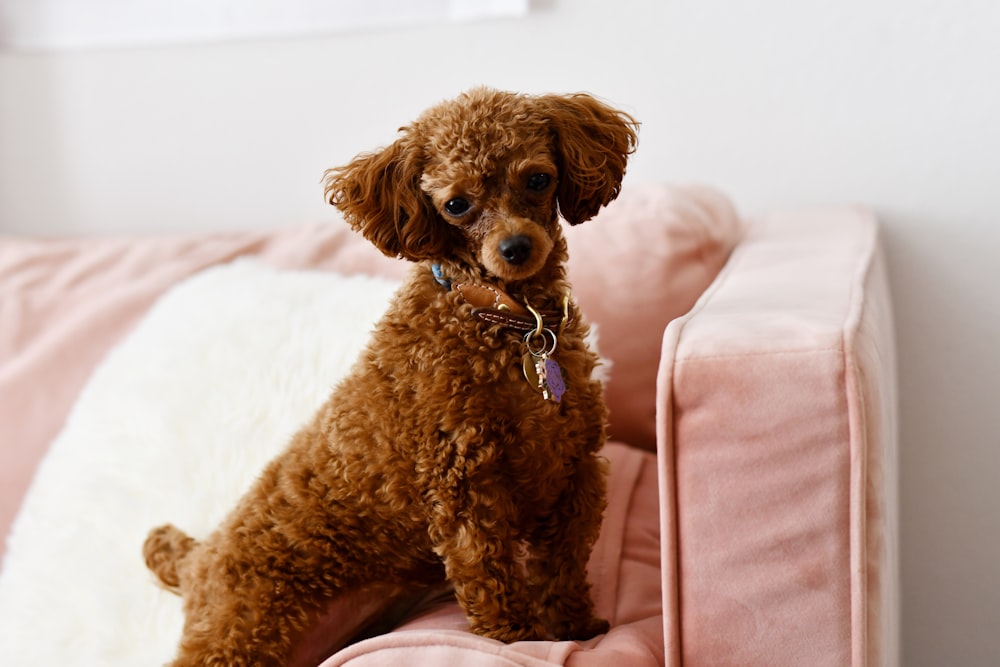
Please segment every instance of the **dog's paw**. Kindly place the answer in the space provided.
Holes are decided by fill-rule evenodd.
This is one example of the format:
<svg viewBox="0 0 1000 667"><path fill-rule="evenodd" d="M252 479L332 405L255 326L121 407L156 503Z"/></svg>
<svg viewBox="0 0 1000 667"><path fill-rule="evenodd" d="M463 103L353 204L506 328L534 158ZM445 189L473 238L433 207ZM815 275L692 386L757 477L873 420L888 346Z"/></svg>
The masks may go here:
<svg viewBox="0 0 1000 667"><path fill-rule="evenodd" d="M608 632L610 628L609 622L604 619L594 617L585 622L570 624L568 623L555 628L555 634L559 640L585 640Z"/></svg>
<svg viewBox="0 0 1000 667"><path fill-rule="evenodd" d="M539 626L531 624L517 623L506 623L488 628L484 627L474 628L474 632L482 636L498 640L506 643L510 643L520 641L533 641L546 639L546 632Z"/></svg>

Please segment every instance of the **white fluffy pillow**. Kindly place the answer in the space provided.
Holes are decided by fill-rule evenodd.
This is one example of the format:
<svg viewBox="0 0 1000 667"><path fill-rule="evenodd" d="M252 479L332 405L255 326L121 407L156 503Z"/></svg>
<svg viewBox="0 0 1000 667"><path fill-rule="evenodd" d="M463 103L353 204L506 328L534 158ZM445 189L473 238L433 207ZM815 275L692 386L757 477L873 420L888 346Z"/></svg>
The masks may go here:
<svg viewBox="0 0 1000 667"><path fill-rule="evenodd" d="M246 260L205 271L171 289L95 373L39 470L12 531L0 583L0 652L6 665L158 665L171 659L182 625L181 599L158 588L142 562L141 547L148 529L169 520L195 535L206 535L239 498L257 474L326 398L335 383L349 370L398 284L388 280L317 272L276 271Z"/></svg>

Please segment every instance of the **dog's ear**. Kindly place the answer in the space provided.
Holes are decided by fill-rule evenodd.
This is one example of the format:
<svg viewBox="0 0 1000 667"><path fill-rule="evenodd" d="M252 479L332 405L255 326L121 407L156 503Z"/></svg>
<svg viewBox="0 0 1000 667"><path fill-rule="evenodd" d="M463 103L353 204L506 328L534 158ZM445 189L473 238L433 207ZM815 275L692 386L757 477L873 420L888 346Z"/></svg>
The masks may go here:
<svg viewBox="0 0 1000 667"><path fill-rule="evenodd" d="M571 224L576 225L590 219L604 206L616 198L619 192L628 157L636 149L638 122L627 113L613 109L586 94L550 95L539 98L549 118L556 136L560 172L557 196L560 213Z"/></svg>
<svg viewBox="0 0 1000 667"><path fill-rule="evenodd" d="M405 258L414 261L443 258L448 255L450 225L440 220L428 197L420 188L423 165L422 151L407 133L391 145L377 152L362 153L346 166L330 169L325 174L325 194L328 202L340 210L353 229L360 232L386 255Z"/></svg>

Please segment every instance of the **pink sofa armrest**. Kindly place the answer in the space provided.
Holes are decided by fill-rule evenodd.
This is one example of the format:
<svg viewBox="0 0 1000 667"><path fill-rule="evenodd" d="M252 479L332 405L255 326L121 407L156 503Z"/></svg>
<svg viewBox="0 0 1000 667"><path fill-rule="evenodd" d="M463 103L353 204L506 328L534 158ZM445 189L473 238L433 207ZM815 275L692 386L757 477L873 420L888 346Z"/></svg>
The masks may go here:
<svg viewBox="0 0 1000 667"><path fill-rule="evenodd" d="M657 439L660 476L666 665L825 666L898 665L898 549L896 385L891 303L876 220L865 210L847 208L776 213L751 222L747 239L737 247L723 271L690 312L670 324L665 332L658 381Z"/></svg>

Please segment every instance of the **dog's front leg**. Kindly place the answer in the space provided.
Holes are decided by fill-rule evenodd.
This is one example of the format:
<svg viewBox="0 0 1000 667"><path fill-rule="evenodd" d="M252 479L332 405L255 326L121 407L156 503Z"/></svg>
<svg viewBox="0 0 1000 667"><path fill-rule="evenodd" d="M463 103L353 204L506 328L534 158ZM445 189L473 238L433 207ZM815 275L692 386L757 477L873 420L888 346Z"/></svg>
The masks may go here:
<svg viewBox="0 0 1000 667"><path fill-rule="evenodd" d="M538 598L545 626L559 640L586 639L605 632L609 629L608 621L595 617L586 568L592 548L599 535L602 515L606 505L606 462L594 455L587 455L578 462L566 491L532 536L532 554L527 563L532 593Z"/></svg>
<svg viewBox="0 0 1000 667"><path fill-rule="evenodd" d="M508 520L513 514L509 491L496 484L485 487L477 486L474 491L437 493L432 500L430 533L434 549L444 564L447 576L454 586L457 598L468 618L473 632L505 642L545 639L546 634L531 601L523 568L517 557L517 540Z"/></svg>

